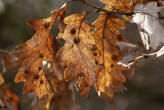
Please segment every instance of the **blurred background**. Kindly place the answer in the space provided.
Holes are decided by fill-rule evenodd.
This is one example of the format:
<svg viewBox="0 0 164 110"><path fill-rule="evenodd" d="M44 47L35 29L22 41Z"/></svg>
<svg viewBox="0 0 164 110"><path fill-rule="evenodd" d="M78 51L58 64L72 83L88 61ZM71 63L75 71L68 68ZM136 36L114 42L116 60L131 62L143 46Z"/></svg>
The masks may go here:
<svg viewBox="0 0 164 110"><path fill-rule="evenodd" d="M137 68L136 68L134 77L124 85L129 89L122 94L118 94L115 99L115 104L113 105L106 102L103 99L99 98L97 94L93 88L89 99L86 99L79 97L79 93L76 93L76 97L79 104L80 104L81 110L164 110L164 56L158 58L152 57L145 60L139 63ZM60 8L64 4L66 0L0 0L0 49L11 50L16 46L22 43L31 38L35 31L25 25L25 20L30 19L37 19L44 18L49 16L51 11ZM21 103L21 110L28 110L30 106L31 101L27 97L27 96L22 94L23 83L15 84L13 80L17 71L18 70L13 70L3 74L5 78L7 83L11 84L11 90L20 97ZM139 37L137 30L136 24L127 24L128 28L123 34L134 43L136 43L136 41ZM67 14L76 13L82 13L82 10L95 10L85 5L80 2L73 2L69 8ZM87 17L88 22L93 22L98 15L92 14ZM99 3L98 0L87 0L99 6L103 7L103 4ZM58 31L59 30L55 31L55 29L53 33L55 37ZM0 70L2 73L2 67L0 64ZM164 24L164 20L161 20L161 23Z"/></svg>

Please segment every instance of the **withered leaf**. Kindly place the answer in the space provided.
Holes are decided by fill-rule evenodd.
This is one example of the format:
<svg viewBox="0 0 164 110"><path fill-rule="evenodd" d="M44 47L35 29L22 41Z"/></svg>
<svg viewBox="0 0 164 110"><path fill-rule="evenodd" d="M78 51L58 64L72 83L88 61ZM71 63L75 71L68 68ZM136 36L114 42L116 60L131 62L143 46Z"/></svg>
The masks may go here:
<svg viewBox="0 0 164 110"><path fill-rule="evenodd" d="M97 50L94 52L97 52L97 58L96 56L97 63L97 67L96 69L98 73L97 78L97 80L95 84L96 91L99 93L97 94L105 98L110 101L112 101L115 93L117 93L125 89L122 83L123 83L126 81L126 77L122 71L125 71L126 69L121 67L121 66L116 65L118 64L116 63L122 59L122 57L119 52L119 49L117 45L117 42L123 42L121 41L128 42L124 36L120 33L119 29L126 29L124 22L121 19L117 18L113 18L111 17L107 14L101 14L97 20L92 24L96 26L96 28L92 34L92 36L94 36L95 37Z"/></svg>
<svg viewBox="0 0 164 110"><path fill-rule="evenodd" d="M37 31L32 38L23 44L19 46L16 47L10 54L15 56L19 59L22 59L21 66L15 78L15 82L25 81L23 92L26 94L31 92L35 92L38 97L41 98L45 95L49 93L51 93L50 90L50 86L45 76L42 63L45 61L50 63L50 64L52 68L55 61L55 55L57 50L57 46L54 45L56 45L55 38L51 35L50 34L51 29L58 15L59 11L55 11L52 16L48 18L40 20L31 20L27 21L27 24L31 27L35 29Z"/></svg>
<svg viewBox="0 0 164 110"><path fill-rule="evenodd" d="M64 19L65 24L67 24L66 28L63 34L61 34L60 32L59 37L64 39L65 41L65 43L61 50L59 51L58 56L61 62L65 62L62 65L66 67L65 70L65 79L72 79L78 77L79 72L80 73L83 73L86 80L87 79L89 83L89 85L92 85L96 80L96 73L94 67L95 69L95 61L93 53L92 47L95 46L95 41L93 37L90 32L91 28L92 28L91 25L90 25L84 21L86 14L86 12L84 12L83 15L75 14L69 16Z"/></svg>
<svg viewBox="0 0 164 110"><path fill-rule="evenodd" d="M53 37L50 33L51 30L56 19L62 20L68 6L68 4L67 4L60 9L59 9L52 12L53 16L44 19L38 20L28 20L26 24L36 30L36 32L31 39L25 42L25 43L18 46L14 49L8 54L9 62L8 64L14 65L14 61L19 61L18 64L20 67L18 72L15 78L15 82L19 82L23 81L25 82L24 84L23 93L26 94L33 92L37 95L40 100L43 96L48 95L48 100L43 108L45 107L47 109L49 108L51 97L52 99L53 94L58 92L58 84L63 78L63 74L57 67L56 54L58 47L58 43L55 37ZM5 63L8 61L7 59Z"/></svg>
<svg viewBox="0 0 164 110"><path fill-rule="evenodd" d="M95 41L93 37L90 32L92 27L92 26L87 23L84 21L86 14L86 12L84 12L83 15L75 14L69 16L64 19L65 24L67 24L66 28L63 34L61 34L60 32L59 37L64 39L65 41L65 43L61 50L59 51L58 56L58 57L62 63L63 61L63 67L66 67L64 75L65 75L65 79L69 80L78 77L78 74L83 73L84 75L84 79L87 80L88 85L89 86L84 89L84 86L80 86L81 88L81 93L85 95L85 96L89 96L87 95L85 94L89 93L88 91L90 91L90 85L94 85L93 84L96 80L95 63L94 52L92 49L95 45ZM82 92L82 90L86 91L88 93L83 92ZM85 84L86 81L83 83Z"/></svg>
<svg viewBox="0 0 164 110"><path fill-rule="evenodd" d="M164 41L164 31L163 33L164 28L162 26L159 22L157 18L158 16L158 12L163 8L164 8L163 6L159 7L157 6L157 2L150 2L146 4L140 4L136 5L134 11L140 11L140 13L136 13L135 16L134 14L131 21L137 24L138 26L138 30L140 34L141 38L143 44L145 49L153 52L159 50L159 47L163 45Z"/></svg>

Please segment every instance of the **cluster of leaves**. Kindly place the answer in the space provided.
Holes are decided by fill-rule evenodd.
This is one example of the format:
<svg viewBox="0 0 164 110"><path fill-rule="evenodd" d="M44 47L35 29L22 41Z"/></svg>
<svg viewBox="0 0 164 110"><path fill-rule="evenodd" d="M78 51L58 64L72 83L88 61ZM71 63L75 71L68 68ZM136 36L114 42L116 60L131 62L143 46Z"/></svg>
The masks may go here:
<svg viewBox="0 0 164 110"><path fill-rule="evenodd" d="M94 86L99 96L113 103L114 95L127 89L123 85L129 77L130 79L133 74L135 65L137 61L148 56L156 55L157 57L162 55L164 52L163 42L164 44L163 29L158 20L158 13L163 7L163 2L160 0L153 0L153 2L148 0L101 0L99 1L106 4L104 9L96 7L96 6L84 0L79 0L84 3L98 10L99 16L93 23L89 23L84 19L92 12L83 11L83 14L74 14L64 17L66 13L70 3L74 1L74 0L66 2L60 9L51 12L51 17L39 20L28 20L27 25L33 28L36 32L31 39L18 46L9 53L4 54L4 65L6 70L19 67L18 73L15 78L15 82L24 82L23 94L35 93L39 100L34 104L35 106L31 109L38 110L43 109L43 110L51 108L52 109L59 110L78 109L74 97L72 85L75 85L76 89L80 92L80 96L87 97L90 95L91 86ZM141 37L141 43L136 45L131 43L121 34L120 30L126 30L125 20L136 23ZM55 23L58 23L59 32L57 37L54 37L51 33L52 28ZM61 42L61 39L66 40L63 46ZM155 28L150 26L154 23ZM0 101L4 99L0 97Z"/></svg>

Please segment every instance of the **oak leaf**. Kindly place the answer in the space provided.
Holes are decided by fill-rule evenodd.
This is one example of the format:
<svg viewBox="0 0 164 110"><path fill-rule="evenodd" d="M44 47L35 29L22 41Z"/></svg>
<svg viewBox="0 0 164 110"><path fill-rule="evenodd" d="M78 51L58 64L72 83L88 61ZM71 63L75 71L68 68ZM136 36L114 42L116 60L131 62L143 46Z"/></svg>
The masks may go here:
<svg viewBox="0 0 164 110"><path fill-rule="evenodd" d="M62 21L64 15L67 10L68 4L66 4L61 8L52 12L52 16L44 19L38 20L29 20L27 21L27 25L31 27L37 31L30 40L26 41L25 43L18 46L9 53L7 58L10 60L5 60L5 64L8 66L13 65L15 60L20 67L18 72L15 78L15 82L19 82L23 81L25 82L23 92L25 94L32 92L33 92L40 98L47 94L51 97L53 86L52 88L49 80L51 80L51 77L55 79L62 79L62 73L57 70L56 65L56 53L58 48L58 44L56 39L50 34L51 28L52 30L53 25L57 18Z"/></svg>
<svg viewBox="0 0 164 110"><path fill-rule="evenodd" d="M15 52L19 58L24 58L24 61L23 61L15 78L15 82L19 82L25 80L24 89L24 93L26 93L26 94L34 91L38 96L40 98L44 96L45 94L49 93L49 84L46 80L43 68L42 67L42 63L45 59L45 61L49 61L49 59L45 58L48 56L45 56L46 51L48 51L49 47L48 45L47 47L48 42L53 42L53 44L54 44L52 35L51 37L50 35L50 31L55 20L57 15L46 19L33 21L27 21L27 23L31 26L36 30L37 30L36 34L29 40L25 43L17 47L16 48L13 52ZM19 53L20 50L24 50L24 52ZM52 45L49 46L52 48L53 48ZM53 54L55 55L55 49L54 52ZM52 62L54 62L53 60Z"/></svg>
<svg viewBox="0 0 164 110"><path fill-rule="evenodd" d="M92 36L90 31L91 31L92 26L84 21L87 12L84 12L83 15L75 14L69 16L64 19L64 23L67 24L67 25L63 34L61 32L58 37L61 38L63 38L65 40L65 44L64 45L58 53L58 58L60 62L63 62L62 66L66 68L65 69L64 76L66 80L69 80L76 79L77 76L82 73L84 75L84 79L88 81L88 87L85 87L89 89L90 89L90 85L94 85L92 84L96 81L95 62L94 55L93 50L92 50L95 45L95 41L93 36ZM84 90L86 89L82 89L80 90ZM77 79L76 82L78 79L77 77Z"/></svg>
<svg viewBox="0 0 164 110"><path fill-rule="evenodd" d="M122 59L122 57L119 52L119 47L117 46L117 42L129 42L120 32L119 30L122 29L122 30L126 29L126 27L124 23L121 19L113 17L111 17L107 14L101 14L99 17L93 24L96 27L92 34L94 37L96 41L96 45L97 49L94 51L97 53L96 62L95 62L97 66L97 79L95 85L96 91L98 92L98 96L99 95L110 101L112 101L114 97L114 94L119 92L125 90L125 88L122 83L123 83L126 81L126 77L123 71L132 71L125 68L123 68L116 63Z"/></svg>
<svg viewBox="0 0 164 110"><path fill-rule="evenodd" d="M63 73L57 68L56 53L58 49L58 42L55 37L53 37L50 33L54 23L58 17L60 21L59 25L60 31L63 27L62 20L67 10L68 4L66 3L63 7L59 9L52 12L52 16L44 19L38 20L28 20L26 24L36 30L36 32L31 39L25 42L25 43L18 46L5 56L6 59L4 63L5 63L8 69L9 69L10 65L13 69L14 61L18 62L16 64L20 66L19 70L15 78L15 82L19 82L23 81L25 82L24 84L23 93L26 94L33 92L37 95L40 100L43 96L48 95L48 101L46 101L46 103L43 108L44 108L48 109L50 104L51 99L53 96L55 92L56 96L59 93L58 86L61 82L59 81L63 79Z"/></svg>

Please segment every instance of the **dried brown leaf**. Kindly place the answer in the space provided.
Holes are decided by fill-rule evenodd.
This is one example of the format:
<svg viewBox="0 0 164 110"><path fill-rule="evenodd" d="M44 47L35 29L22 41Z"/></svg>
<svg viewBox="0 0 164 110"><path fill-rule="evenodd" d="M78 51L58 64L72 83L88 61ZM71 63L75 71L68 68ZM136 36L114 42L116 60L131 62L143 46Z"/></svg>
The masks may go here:
<svg viewBox="0 0 164 110"><path fill-rule="evenodd" d="M45 19L37 20L28 20L27 23L29 26L33 28L37 31L32 38L23 44L19 46L18 46L12 51L11 51L10 55L16 56L19 60L22 59L21 66L15 78L15 82L18 82L25 81L23 92L26 94L31 92L35 92L38 97L41 98L45 95L47 94L51 94L50 85L46 78L47 74L46 75L45 71L51 71L51 74L54 74L54 77L57 74L54 69L56 65L55 63L56 59L56 52L58 47L57 46L57 42L55 38L51 35L50 36L50 32L55 21L57 17L60 12L60 10L58 10L52 13L54 14L50 17ZM52 70L53 67L53 72Z"/></svg>
<svg viewBox="0 0 164 110"><path fill-rule="evenodd" d="M99 95L110 101L112 101L114 97L114 94L119 92L125 89L122 83L126 82L126 78L123 72L121 71L124 71L128 68L122 68L122 67L117 65L117 62L121 60L122 58L122 57L119 52L119 49L117 45L117 42L121 42L123 41L128 42L124 36L120 33L119 29L126 29L126 27L124 23L121 19L117 18L113 18L111 17L107 14L101 14L97 20L92 24L96 26L96 28L92 34L92 36L94 36L96 40L96 44L97 50L94 51L97 53L96 62L97 67L96 69L98 73L97 78L97 80L95 84L96 91L98 92L98 96Z"/></svg>
<svg viewBox="0 0 164 110"><path fill-rule="evenodd" d="M94 62L95 62L93 53L92 48L95 44L95 42L93 36L92 37L90 32L92 27L92 26L87 23L84 21L86 14L86 12L84 12L83 15L75 14L69 16L64 19L65 24L67 24L66 28L63 34L61 33L60 32L59 37L64 39L65 41L65 43L61 50L58 53L58 57L61 63L62 61L63 63L64 64L60 64L65 68L65 72L64 75L66 80L71 80L79 76L78 75L78 74L83 73L85 78L88 82L89 84L88 83L89 88L87 87L89 90L90 87L96 80L95 64Z"/></svg>

